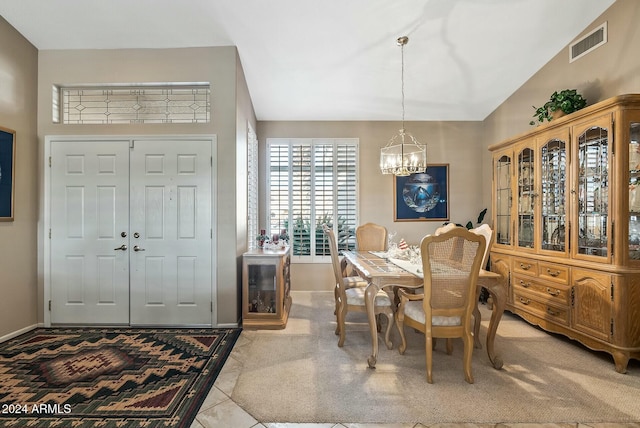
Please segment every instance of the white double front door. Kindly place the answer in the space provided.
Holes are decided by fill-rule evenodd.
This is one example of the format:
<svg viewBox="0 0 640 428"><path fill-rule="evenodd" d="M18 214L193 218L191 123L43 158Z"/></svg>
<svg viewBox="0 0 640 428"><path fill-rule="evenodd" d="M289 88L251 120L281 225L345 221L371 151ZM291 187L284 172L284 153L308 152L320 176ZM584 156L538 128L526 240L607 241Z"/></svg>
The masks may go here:
<svg viewBox="0 0 640 428"><path fill-rule="evenodd" d="M212 317L211 140L175 140L51 141L50 203L50 319L52 324L115 324L169 326L212 326Z"/></svg>

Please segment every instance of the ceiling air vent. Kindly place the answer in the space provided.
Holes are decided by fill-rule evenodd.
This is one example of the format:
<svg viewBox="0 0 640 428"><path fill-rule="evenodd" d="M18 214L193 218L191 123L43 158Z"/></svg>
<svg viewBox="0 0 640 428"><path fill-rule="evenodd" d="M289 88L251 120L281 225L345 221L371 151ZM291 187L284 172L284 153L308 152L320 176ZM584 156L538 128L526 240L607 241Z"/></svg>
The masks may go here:
<svg viewBox="0 0 640 428"><path fill-rule="evenodd" d="M605 21L604 23L580 39L574 42L569 47L570 63L594 50L607 42L607 24Z"/></svg>

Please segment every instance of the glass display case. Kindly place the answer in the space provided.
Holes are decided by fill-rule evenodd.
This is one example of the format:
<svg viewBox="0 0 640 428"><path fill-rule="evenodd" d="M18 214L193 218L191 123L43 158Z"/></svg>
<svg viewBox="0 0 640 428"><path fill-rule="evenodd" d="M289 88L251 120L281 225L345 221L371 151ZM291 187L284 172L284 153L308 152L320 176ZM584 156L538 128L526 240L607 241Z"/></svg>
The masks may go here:
<svg viewBox="0 0 640 428"><path fill-rule="evenodd" d="M628 151L629 155L628 163L629 175L629 197L628 201L629 209L628 252L630 260L635 260L640 261L640 121L636 122L634 121L629 123L629 147Z"/></svg>
<svg viewBox="0 0 640 428"><path fill-rule="evenodd" d="M494 181L495 183L495 214L496 218L495 227L496 243L504 245L510 245L511 241L511 216L512 194L511 188L512 166L512 159L510 155L505 154L498 157L494 163L495 173Z"/></svg>
<svg viewBox="0 0 640 428"><path fill-rule="evenodd" d="M538 196L535 190L535 168L534 151L530 148L525 148L518 153L517 178L517 193L518 203L517 208L518 212L517 223L517 246L523 248L534 248L534 210L535 198Z"/></svg>
<svg viewBox="0 0 640 428"><path fill-rule="evenodd" d="M609 158L608 129L600 126L592 126L580 133L577 139L577 202L576 206L577 220L577 254L581 254L602 257L608 257L608 228Z"/></svg>
<svg viewBox="0 0 640 428"><path fill-rule="evenodd" d="M609 352L613 357L617 372L624 373L630 358L640 360L640 267L640 94L627 94L602 101L491 146L494 172L492 206L496 240L491 250L491 270L509 269L507 276L509 283L507 309L536 325L579 341L591 349ZM511 159L513 179L508 182L499 171L510 168ZM508 203L510 192L513 196L513 203Z"/></svg>
<svg viewBox="0 0 640 428"><path fill-rule="evenodd" d="M561 138L552 138L544 142L540 149L541 174L540 185L541 250L560 252L565 253L567 249L566 237L567 221L567 143Z"/></svg>
<svg viewBox="0 0 640 428"><path fill-rule="evenodd" d="M243 255L243 294L242 298L243 328L272 329L285 328L291 303L290 290L290 260L289 247L284 248L270 249L264 248L251 250Z"/></svg>

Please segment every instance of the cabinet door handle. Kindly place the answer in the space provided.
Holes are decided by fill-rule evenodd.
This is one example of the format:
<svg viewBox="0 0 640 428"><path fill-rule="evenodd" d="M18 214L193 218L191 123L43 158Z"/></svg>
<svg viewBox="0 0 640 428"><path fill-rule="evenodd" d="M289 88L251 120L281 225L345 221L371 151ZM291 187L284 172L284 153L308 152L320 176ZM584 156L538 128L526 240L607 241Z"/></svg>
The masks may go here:
<svg viewBox="0 0 640 428"><path fill-rule="evenodd" d="M525 282L522 280L520 280L520 285L525 288L529 288L531 284L529 282Z"/></svg>
<svg viewBox="0 0 640 428"><path fill-rule="evenodd" d="M548 307L547 306L546 311L547 313L552 316L557 316L561 313L559 311L555 311Z"/></svg>
<svg viewBox="0 0 640 428"><path fill-rule="evenodd" d="M556 277L560 275L560 271L556 270L557 271L552 271L552 270L548 268L547 271L548 274L553 277Z"/></svg>
<svg viewBox="0 0 640 428"><path fill-rule="evenodd" d="M531 264L527 264L525 265L524 263L520 263L520 268L524 270L529 270L532 266Z"/></svg>
<svg viewBox="0 0 640 428"><path fill-rule="evenodd" d="M558 296L560 293L560 291L556 289L555 290L548 287L546 289L547 293L553 296Z"/></svg>
<svg viewBox="0 0 640 428"><path fill-rule="evenodd" d="M530 299L525 299L521 297L519 299L521 303L525 305L529 305L530 303Z"/></svg>

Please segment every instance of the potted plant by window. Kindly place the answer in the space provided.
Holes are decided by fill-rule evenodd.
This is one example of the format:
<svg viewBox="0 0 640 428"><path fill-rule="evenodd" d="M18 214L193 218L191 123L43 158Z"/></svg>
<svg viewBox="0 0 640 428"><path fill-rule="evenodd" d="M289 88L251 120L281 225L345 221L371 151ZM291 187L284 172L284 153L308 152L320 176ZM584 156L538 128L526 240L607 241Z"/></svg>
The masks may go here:
<svg viewBox="0 0 640 428"><path fill-rule="evenodd" d="M550 122L552 119L580 110L586 106L586 99L581 96L575 89L566 89L559 92L557 90L551 95L549 100L541 107L532 106L535 110L533 117L535 117L539 123L543 123L545 120ZM530 124L535 125L536 121L531 120Z"/></svg>
<svg viewBox="0 0 640 428"><path fill-rule="evenodd" d="M261 248L263 248L265 241L266 241L270 238L269 237L266 233L266 230L262 229L260 230L260 234L256 236L256 239L258 243L258 247Z"/></svg>

